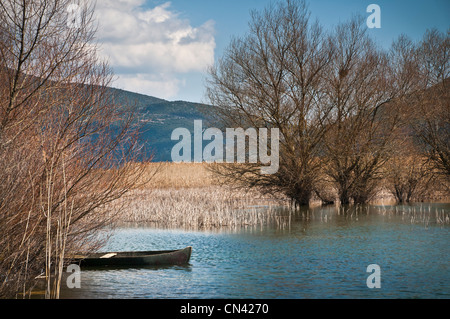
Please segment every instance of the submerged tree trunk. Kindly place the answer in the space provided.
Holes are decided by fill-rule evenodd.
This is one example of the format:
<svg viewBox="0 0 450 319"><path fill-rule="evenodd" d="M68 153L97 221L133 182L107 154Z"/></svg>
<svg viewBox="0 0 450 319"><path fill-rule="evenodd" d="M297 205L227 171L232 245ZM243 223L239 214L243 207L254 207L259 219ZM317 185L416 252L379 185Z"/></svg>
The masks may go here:
<svg viewBox="0 0 450 319"><path fill-rule="evenodd" d="M210 101L219 111L215 119L224 127L278 128L280 133L279 162L279 170L273 174L265 175L244 165L227 166L228 172L221 167L220 175L228 176L230 181L238 182L244 187L260 187L269 191L281 192L300 205L307 205L311 198L320 173L320 162L321 142L327 128L323 123L330 110L327 104L322 102L324 95L320 87L324 77L325 67L330 62L331 49L329 40L317 23L311 23L305 2L287 1L269 7L262 12L253 12L248 36L233 40L225 54L215 67L211 68L208 86L208 96Z"/></svg>

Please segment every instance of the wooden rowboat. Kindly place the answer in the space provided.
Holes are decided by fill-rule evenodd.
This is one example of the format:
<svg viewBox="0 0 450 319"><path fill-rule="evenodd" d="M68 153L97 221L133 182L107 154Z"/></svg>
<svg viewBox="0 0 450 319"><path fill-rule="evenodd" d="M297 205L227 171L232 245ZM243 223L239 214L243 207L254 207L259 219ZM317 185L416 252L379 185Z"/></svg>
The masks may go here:
<svg viewBox="0 0 450 319"><path fill-rule="evenodd" d="M96 253L86 256L76 256L72 262L81 265L79 266L95 267L116 266L116 267L139 266L154 266L177 265L183 265L189 262L192 250L190 246L183 249L176 250L156 251L119 252Z"/></svg>

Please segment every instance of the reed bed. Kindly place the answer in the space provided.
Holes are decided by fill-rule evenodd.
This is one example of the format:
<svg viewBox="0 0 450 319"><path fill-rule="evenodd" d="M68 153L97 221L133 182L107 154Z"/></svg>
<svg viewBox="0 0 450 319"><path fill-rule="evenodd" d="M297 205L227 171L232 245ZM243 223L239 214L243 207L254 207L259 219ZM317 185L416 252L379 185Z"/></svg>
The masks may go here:
<svg viewBox="0 0 450 319"><path fill-rule="evenodd" d="M210 229L236 229L242 227L254 226L275 225L281 228L288 228L292 218L300 218L306 221L319 219L324 222L331 222L334 214L341 215L358 220L359 216L373 212L369 205L356 205L346 209L339 206L318 207L296 212L295 207L291 207L291 202L281 194L273 194L265 195L257 190L243 190L224 183L209 170L209 164L189 163L151 163L146 166L141 178L150 182L135 188L119 200L111 203L110 212L118 212L118 223L146 224L159 228L177 228L193 230ZM440 225L450 225L450 213L442 209L435 209L413 206L378 206L376 213L388 216L401 215L404 220L413 223L421 222L427 225L435 222ZM378 198L382 203L391 200L386 193ZM292 210L296 216L291 215Z"/></svg>
<svg viewBox="0 0 450 319"><path fill-rule="evenodd" d="M445 209L436 207L434 208L428 205L423 205L419 206L407 206L383 207L378 207L378 213L389 216L393 215L397 216L401 216L402 220L406 222L410 222L412 224L423 224L426 228L431 224L433 224L441 226L450 225L450 211Z"/></svg>
<svg viewBox="0 0 450 319"><path fill-rule="evenodd" d="M226 186L211 186L207 187L139 189L131 191L129 195L116 204L123 208L120 214L120 223L141 223L150 224L160 228L179 228L195 230L200 229L227 228L236 228L248 226L262 226L271 223L279 223L281 218L278 214L278 207L283 204L282 200L265 196L256 191L243 192Z"/></svg>
<svg viewBox="0 0 450 319"><path fill-rule="evenodd" d="M221 185L222 181L209 170L211 164L203 163L177 163L162 162L158 163L135 164L138 165L145 165L145 168L141 177L137 184L140 185L137 189L162 189L171 188L175 189L188 188L197 188L208 187L214 185Z"/></svg>
<svg viewBox="0 0 450 319"><path fill-rule="evenodd" d="M249 226L260 226L272 223L282 224L282 217L278 215L276 208L286 204L287 200L282 195L264 195L257 190L244 190L235 188L231 185L226 185L209 170L210 164L202 163L147 163L144 172L141 177L142 181L151 181L144 184L140 183L124 197L111 204L110 211L115 212L119 210L118 223L127 223L150 224L159 228L207 229L224 228L235 228Z"/></svg>

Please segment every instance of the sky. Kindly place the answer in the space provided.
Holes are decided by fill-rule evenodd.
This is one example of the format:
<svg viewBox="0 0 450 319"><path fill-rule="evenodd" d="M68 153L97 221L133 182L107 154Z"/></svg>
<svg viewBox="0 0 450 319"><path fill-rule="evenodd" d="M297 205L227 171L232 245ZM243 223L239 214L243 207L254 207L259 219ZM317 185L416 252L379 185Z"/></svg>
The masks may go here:
<svg viewBox="0 0 450 319"><path fill-rule="evenodd" d="M100 48L99 55L108 60L116 75L115 87L172 101L179 100L194 102L208 103L205 94L205 80L207 76L207 68L222 56L232 37L244 36L247 31L251 10L261 11L275 0L97 0L96 11L98 23L97 40ZM450 25L450 0L367 0L309 0L308 3L312 18L317 20L328 30L357 13L368 17L373 13L365 11L370 4L377 4L380 8L381 28L368 29L369 34L380 46L388 48L400 34L405 34L414 40L420 40L427 29L434 28L446 32Z"/></svg>

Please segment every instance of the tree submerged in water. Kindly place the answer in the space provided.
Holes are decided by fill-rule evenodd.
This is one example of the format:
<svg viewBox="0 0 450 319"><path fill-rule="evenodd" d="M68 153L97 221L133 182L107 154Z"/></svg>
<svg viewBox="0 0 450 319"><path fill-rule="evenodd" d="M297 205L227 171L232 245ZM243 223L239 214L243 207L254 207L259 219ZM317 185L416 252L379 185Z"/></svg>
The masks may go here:
<svg viewBox="0 0 450 319"><path fill-rule="evenodd" d="M426 157L437 163L434 171L443 171L446 184L450 175L444 170L449 148L448 141L448 98L437 97L442 107L431 113L434 119L443 118L436 131L430 121L430 104L422 98L414 114L423 116L420 126L414 126L405 115L411 113L411 99L419 96L433 85L443 85L443 92L448 92L448 59L449 37L436 31L429 31L420 44L414 44L402 35L388 51L380 49L367 34L366 19L356 16L338 26L330 32L325 32L318 22L311 22L306 2L287 0L271 6L261 12L253 12L247 36L233 39L224 55L209 72L207 91L210 102L220 110L216 120L226 127L255 127L278 128L280 133L279 171L271 175L261 175L254 165L215 165L215 172L244 187L256 187L268 192L281 192L298 205L308 205L314 196L324 202L366 203L373 198L386 178L388 164L397 149L418 135L427 146ZM440 74L430 79L437 69Z"/></svg>

